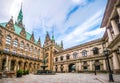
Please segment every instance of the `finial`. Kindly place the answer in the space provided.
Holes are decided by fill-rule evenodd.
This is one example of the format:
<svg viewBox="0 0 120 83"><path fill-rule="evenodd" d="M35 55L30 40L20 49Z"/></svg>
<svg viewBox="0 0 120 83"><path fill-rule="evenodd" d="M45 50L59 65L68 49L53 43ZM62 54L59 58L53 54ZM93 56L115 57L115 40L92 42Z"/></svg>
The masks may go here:
<svg viewBox="0 0 120 83"><path fill-rule="evenodd" d="M52 39L54 42L54 28L53 26L52 33Z"/></svg>

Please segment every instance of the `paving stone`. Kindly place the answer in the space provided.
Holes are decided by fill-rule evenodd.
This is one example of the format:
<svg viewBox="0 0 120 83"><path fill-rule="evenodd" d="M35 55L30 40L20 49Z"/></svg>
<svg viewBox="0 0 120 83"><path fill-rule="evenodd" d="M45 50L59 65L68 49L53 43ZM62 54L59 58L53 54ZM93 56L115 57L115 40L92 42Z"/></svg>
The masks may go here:
<svg viewBox="0 0 120 83"><path fill-rule="evenodd" d="M93 74L79 73L58 73L55 75L34 75L32 74L26 75L21 78L15 78L17 77L11 78L4 78L0 79L0 83L109 83L108 80L108 74L99 74L95 75ZM120 75L113 75L115 82L113 83L120 83Z"/></svg>

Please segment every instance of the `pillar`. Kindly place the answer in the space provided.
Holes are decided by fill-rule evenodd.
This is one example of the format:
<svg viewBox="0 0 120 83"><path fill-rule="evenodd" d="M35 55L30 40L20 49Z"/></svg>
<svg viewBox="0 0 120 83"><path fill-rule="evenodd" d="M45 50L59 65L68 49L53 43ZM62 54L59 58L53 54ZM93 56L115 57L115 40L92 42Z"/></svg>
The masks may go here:
<svg viewBox="0 0 120 83"><path fill-rule="evenodd" d="M115 74L120 73L120 65L118 60L118 56L117 56L116 52L113 52L113 70Z"/></svg>
<svg viewBox="0 0 120 83"><path fill-rule="evenodd" d="M111 24L115 35L118 35L119 33L118 25L117 24L113 18L111 21Z"/></svg>
<svg viewBox="0 0 120 83"><path fill-rule="evenodd" d="M107 71L105 70L107 70L106 65L106 60L103 60L103 70Z"/></svg>
<svg viewBox="0 0 120 83"><path fill-rule="evenodd" d="M10 58L8 65L8 71L10 71L11 67L11 60Z"/></svg>
<svg viewBox="0 0 120 83"><path fill-rule="evenodd" d="M109 40L109 42L111 42L113 38L112 39L112 35L109 28L107 28L107 32Z"/></svg>
<svg viewBox="0 0 120 83"><path fill-rule="evenodd" d="M89 62L90 66L90 71L92 71L92 61Z"/></svg>
<svg viewBox="0 0 120 83"><path fill-rule="evenodd" d="M75 66L76 68L75 67L76 71L77 73L79 69L79 63L74 64L77 66Z"/></svg>
<svg viewBox="0 0 120 83"><path fill-rule="evenodd" d="M18 68L18 61L16 61L15 64L14 71L20 70Z"/></svg>
<svg viewBox="0 0 120 83"><path fill-rule="evenodd" d="M79 71L81 71L82 70L81 63L80 61L79 63Z"/></svg>

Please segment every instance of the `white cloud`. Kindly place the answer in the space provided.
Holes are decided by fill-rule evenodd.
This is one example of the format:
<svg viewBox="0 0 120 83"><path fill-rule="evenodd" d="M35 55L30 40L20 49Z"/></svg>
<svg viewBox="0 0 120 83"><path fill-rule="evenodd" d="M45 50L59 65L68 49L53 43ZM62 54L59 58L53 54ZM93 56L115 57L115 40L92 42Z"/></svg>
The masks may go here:
<svg viewBox="0 0 120 83"><path fill-rule="evenodd" d="M102 14L102 10L99 11L90 18L87 20L82 24L75 28L76 29L71 32L72 33L61 35L63 36L59 36L61 37L56 39L58 39L57 41L61 41L59 39L60 39L64 40L65 48L70 47L67 45L71 44L73 46L74 45L81 44L79 43L87 39L91 36L96 36L97 35L98 36L105 30L101 29L97 28L97 29L91 31L88 29L92 29L91 28L96 26L100 21L102 19L101 14ZM92 41L92 38L91 39Z"/></svg>
<svg viewBox="0 0 120 83"><path fill-rule="evenodd" d="M30 32L31 33L33 31L37 32L35 34L36 37L41 36L41 39L44 39L46 31L52 32L52 27L54 26L55 37L57 40L58 41L63 40L66 46L65 47L65 48L68 47L81 43L80 42L85 40L88 39L88 35L93 35L95 35L96 32L94 31L90 32L89 29L90 29L99 23L100 23L101 19L100 14L101 16L101 11L95 14L96 11L98 11L98 9L103 9L104 5L102 5L102 2L105 2L101 0L95 0L94 2L90 2L89 4L88 0L34 0L36 1L30 0L1 0L0 7L0 22L5 22L9 20L11 15L14 16L14 19L17 19L17 16L21 6L21 2L23 2L23 22L25 25L26 31ZM77 5L80 5L80 9L79 7L78 10L71 14L71 15L67 21L65 22L67 15L70 11L72 9ZM70 28L71 30L69 31L69 27L73 27L75 28ZM96 29L94 29L98 32L100 30ZM83 35L84 33L84 37L82 37ZM44 42L44 40L41 41ZM89 10L89 14L88 12ZM43 22L44 20L44 24ZM95 33L93 34L93 32ZM67 32L69 33L66 33Z"/></svg>
<svg viewBox="0 0 120 83"><path fill-rule="evenodd" d="M74 3L79 4L85 4L86 2L86 0L72 0Z"/></svg>

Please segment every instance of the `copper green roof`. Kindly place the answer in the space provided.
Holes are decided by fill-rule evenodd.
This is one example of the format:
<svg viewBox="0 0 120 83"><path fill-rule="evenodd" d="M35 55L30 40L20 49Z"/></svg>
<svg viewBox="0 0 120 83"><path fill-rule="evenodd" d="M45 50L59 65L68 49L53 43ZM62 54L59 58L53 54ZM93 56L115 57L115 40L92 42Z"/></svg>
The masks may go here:
<svg viewBox="0 0 120 83"><path fill-rule="evenodd" d="M20 35L20 33L22 30L22 28L15 24L14 25L14 29L16 34ZM30 41L31 35L30 33L26 32L26 39ZM5 29L6 27L7 22L3 23L0 23L0 26L4 27ZM34 43L37 44L38 42L37 43L36 39Z"/></svg>
<svg viewBox="0 0 120 83"><path fill-rule="evenodd" d="M26 39L29 40L30 40L31 36L31 34L27 32L26 33Z"/></svg>
<svg viewBox="0 0 120 83"><path fill-rule="evenodd" d="M2 27L6 27L7 22L5 23L0 23L0 24Z"/></svg>
<svg viewBox="0 0 120 83"><path fill-rule="evenodd" d="M15 24L14 25L14 29L16 34L20 35L20 33L22 30L22 28L21 28Z"/></svg>

